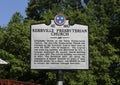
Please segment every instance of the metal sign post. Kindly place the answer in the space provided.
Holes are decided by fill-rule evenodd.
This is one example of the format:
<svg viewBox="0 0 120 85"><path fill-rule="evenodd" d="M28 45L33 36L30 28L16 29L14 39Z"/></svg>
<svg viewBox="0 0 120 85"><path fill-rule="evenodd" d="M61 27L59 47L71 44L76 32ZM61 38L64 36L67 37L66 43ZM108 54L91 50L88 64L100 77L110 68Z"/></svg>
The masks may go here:
<svg viewBox="0 0 120 85"><path fill-rule="evenodd" d="M58 70L57 77L58 80L57 85L63 85L63 83L64 77L63 79L64 75L64 74L62 70Z"/></svg>

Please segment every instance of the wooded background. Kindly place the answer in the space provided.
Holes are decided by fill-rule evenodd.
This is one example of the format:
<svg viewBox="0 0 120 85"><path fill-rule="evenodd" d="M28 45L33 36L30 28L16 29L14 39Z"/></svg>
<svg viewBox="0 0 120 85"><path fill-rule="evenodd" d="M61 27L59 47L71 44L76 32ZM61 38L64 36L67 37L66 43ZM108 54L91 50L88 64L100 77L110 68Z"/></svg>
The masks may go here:
<svg viewBox="0 0 120 85"><path fill-rule="evenodd" d="M56 76L54 72L50 72L39 70L31 70L30 67L30 25L33 23L43 23L50 24L50 20L53 20L55 15L60 13L61 14L65 15L66 19L69 20L71 25L76 24L87 24L89 27L89 49L90 63L89 70L79 70L72 72L66 72L64 76L64 85L120 85L120 0L83 0L85 1L84 6L82 2L79 0L29 0L28 6L26 10L27 17L25 18L20 14L22 13L17 12L13 15L7 26L0 27L0 58L8 62L9 63L8 65L4 67L5 66L0 67L0 78L3 79L12 79L16 80L34 82L39 83L43 85L56 85Z"/></svg>

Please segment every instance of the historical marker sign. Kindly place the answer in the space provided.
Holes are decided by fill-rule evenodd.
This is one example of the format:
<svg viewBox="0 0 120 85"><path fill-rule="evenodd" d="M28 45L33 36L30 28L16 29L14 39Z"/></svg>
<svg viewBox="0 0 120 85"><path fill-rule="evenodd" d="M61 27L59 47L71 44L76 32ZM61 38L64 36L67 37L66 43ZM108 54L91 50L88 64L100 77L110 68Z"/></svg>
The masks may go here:
<svg viewBox="0 0 120 85"><path fill-rule="evenodd" d="M89 67L89 63L88 52L89 54L88 45L88 26L84 25L74 24L76 25L64 27L64 24L63 26L57 25L56 26L53 20L52 23L52 24L48 26L44 24L39 24L31 25L31 69L88 69ZM68 24L67 22L66 24ZM53 26L54 24L54 28Z"/></svg>

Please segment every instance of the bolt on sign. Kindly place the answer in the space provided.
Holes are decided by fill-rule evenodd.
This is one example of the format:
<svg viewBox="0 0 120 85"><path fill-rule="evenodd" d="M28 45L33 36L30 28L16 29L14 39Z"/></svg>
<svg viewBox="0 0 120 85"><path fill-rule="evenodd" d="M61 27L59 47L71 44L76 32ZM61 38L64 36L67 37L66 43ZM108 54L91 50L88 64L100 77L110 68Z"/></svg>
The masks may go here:
<svg viewBox="0 0 120 85"><path fill-rule="evenodd" d="M88 26L86 25L75 24L71 26L70 24L69 26L69 21L65 19L65 18L63 15L59 14L55 16L54 20L51 20L51 24L50 25L40 24L35 24L31 25L31 69L89 69L89 58L88 37Z"/></svg>

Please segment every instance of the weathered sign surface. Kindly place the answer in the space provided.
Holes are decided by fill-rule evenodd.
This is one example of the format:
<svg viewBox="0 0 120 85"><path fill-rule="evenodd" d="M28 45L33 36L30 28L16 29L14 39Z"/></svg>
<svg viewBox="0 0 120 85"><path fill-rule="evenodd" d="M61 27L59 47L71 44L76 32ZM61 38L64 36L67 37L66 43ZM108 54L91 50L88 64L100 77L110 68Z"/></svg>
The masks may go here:
<svg viewBox="0 0 120 85"><path fill-rule="evenodd" d="M88 26L86 25L82 25L76 24L72 26L67 25L69 24L62 26L58 26L52 21L51 25L39 24L37 24L31 25L31 69L88 69L89 67L89 59L88 36Z"/></svg>

